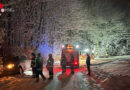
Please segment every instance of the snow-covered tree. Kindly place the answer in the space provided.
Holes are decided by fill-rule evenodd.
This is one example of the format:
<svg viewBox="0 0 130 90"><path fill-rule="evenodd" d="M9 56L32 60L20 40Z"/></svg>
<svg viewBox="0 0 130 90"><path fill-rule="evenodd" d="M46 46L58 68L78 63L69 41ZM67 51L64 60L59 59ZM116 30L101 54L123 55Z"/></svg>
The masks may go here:
<svg viewBox="0 0 130 90"><path fill-rule="evenodd" d="M126 33L130 30L129 25L130 24L128 20L129 19L129 15L128 10L129 12L128 4L126 3L124 4L126 9L123 8L122 3L112 0L16 0L18 1L10 6L11 7L15 9L15 13L11 13L9 23L10 23L10 27L7 31L11 34L7 37L10 39L6 42L9 42L9 46L15 51L14 55L21 55L21 53L23 53L27 54L32 52L32 51L36 52L40 52L47 55L51 53L55 54L55 56L59 55L61 50L60 47L61 44L70 44L74 45L78 44L81 45L81 51L84 51L84 49L88 48L91 50L95 49L95 53L99 56L110 55L121 55L126 54L127 49L128 45L126 45L128 40L124 35ZM13 2L13 0L11 1L9 2Z"/></svg>

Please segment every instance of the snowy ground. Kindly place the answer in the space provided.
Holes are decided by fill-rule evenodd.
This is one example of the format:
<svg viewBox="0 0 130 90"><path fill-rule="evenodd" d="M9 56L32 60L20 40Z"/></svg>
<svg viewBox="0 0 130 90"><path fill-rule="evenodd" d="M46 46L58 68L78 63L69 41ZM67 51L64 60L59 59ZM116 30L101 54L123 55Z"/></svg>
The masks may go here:
<svg viewBox="0 0 130 90"><path fill-rule="evenodd" d="M89 81L89 77L82 73L83 71L84 70L80 69L75 70L75 74L74 75L70 74L70 69L67 69L67 73L63 74L61 74L61 69L55 69L55 75L53 80L50 80L42 81L42 78L38 83L34 81L36 80L28 76L27 78L27 76L22 78L21 77L17 75L17 76L4 77L0 79L0 90L30 90L28 89L33 90L101 90L101 88L99 84L93 81L94 80ZM43 74L48 78L48 74L46 73Z"/></svg>
<svg viewBox="0 0 130 90"><path fill-rule="evenodd" d="M0 90L39 90L130 90L130 56L125 56L127 57L115 57L100 59L100 58L93 60L92 61L92 65L91 67L92 73L90 77L86 75L87 71L86 68L87 67L82 65L80 68L75 70L75 74L73 75L70 74L70 69L67 69L67 71L65 74L61 74L61 70L62 71L59 67L55 67L54 70L55 73L54 78L55 79L51 80L42 81L42 79L37 83L34 81L36 80L28 76L21 77L18 75L0 78ZM45 67L44 70L44 74L48 79L48 72Z"/></svg>
<svg viewBox="0 0 130 90"><path fill-rule="evenodd" d="M130 56L125 56L119 57L121 56L115 56L117 57L113 57L104 59L95 59L100 62L99 63L95 62L97 63L93 63L92 67L93 73L92 78L93 76L94 80L96 80L96 82L100 83L100 85L104 88L106 89L104 90L130 90Z"/></svg>

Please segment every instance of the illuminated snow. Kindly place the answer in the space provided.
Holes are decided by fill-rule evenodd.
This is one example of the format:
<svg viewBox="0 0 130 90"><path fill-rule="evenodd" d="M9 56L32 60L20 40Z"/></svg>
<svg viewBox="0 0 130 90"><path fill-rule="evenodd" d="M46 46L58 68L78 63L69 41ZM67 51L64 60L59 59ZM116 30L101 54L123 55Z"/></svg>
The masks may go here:
<svg viewBox="0 0 130 90"><path fill-rule="evenodd" d="M24 74L27 75L32 75L32 71L24 71Z"/></svg>

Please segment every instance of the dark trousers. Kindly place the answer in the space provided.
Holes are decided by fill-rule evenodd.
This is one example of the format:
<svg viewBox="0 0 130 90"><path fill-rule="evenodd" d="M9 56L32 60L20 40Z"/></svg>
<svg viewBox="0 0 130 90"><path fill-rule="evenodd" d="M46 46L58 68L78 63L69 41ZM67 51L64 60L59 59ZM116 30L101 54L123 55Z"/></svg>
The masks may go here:
<svg viewBox="0 0 130 90"><path fill-rule="evenodd" d="M52 79L53 77L53 68L49 70L49 78Z"/></svg>
<svg viewBox="0 0 130 90"><path fill-rule="evenodd" d="M43 80L46 79L41 70L40 71L36 71L36 78L39 79L39 76L40 74Z"/></svg>
<svg viewBox="0 0 130 90"><path fill-rule="evenodd" d="M62 73L66 72L66 65L63 65L62 68Z"/></svg>
<svg viewBox="0 0 130 90"><path fill-rule="evenodd" d="M32 67L33 77L36 77L36 68Z"/></svg>
<svg viewBox="0 0 130 90"><path fill-rule="evenodd" d="M88 75L90 75L91 71L90 68L90 64L87 64Z"/></svg>
<svg viewBox="0 0 130 90"><path fill-rule="evenodd" d="M74 67L75 66L71 65L71 72L73 75L74 71Z"/></svg>

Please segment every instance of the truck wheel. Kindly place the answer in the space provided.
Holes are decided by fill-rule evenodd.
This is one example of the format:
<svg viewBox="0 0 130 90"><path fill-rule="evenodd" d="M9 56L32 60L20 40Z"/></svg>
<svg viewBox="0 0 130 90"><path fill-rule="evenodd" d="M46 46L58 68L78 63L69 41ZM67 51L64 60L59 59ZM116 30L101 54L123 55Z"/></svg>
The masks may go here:
<svg viewBox="0 0 130 90"><path fill-rule="evenodd" d="M19 72L22 77L24 74L22 67L19 67Z"/></svg>

